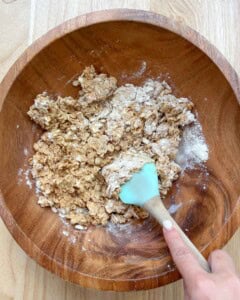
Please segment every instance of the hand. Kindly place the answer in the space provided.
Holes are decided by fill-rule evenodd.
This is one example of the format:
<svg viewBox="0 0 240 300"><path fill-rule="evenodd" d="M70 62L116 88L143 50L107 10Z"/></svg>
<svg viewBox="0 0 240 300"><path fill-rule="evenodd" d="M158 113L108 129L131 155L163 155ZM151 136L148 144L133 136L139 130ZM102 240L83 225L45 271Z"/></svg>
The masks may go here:
<svg viewBox="0 0 240 300"><path fill-rule="evenodd" d="M231 258L225 251L220 250L216 250L211 253L208 262L213 273L208 273L204 270L203 270L194 256L185 244L177 232L172 226L170 221L165 221L163 225L164 226L163 230L164 236L170 250L173 259L177 267L183 278L185 295L185 300L235 300L240 299L240 279L236 272L235 267Z"/></svg>

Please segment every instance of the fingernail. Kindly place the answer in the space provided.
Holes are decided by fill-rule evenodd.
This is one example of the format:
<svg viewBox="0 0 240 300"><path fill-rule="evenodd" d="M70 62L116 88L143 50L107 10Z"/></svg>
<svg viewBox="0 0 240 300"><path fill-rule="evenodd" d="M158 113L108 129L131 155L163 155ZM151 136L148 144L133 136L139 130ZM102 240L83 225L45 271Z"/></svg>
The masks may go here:
<svg viewBox="0 0 240 300"><path fill-rule="evenodd" d="M173 227L173 225L171 221L169 220L165 220L164 222L163 220L163 225L164 229L167 229L165 230L170 231Z"/></svg>

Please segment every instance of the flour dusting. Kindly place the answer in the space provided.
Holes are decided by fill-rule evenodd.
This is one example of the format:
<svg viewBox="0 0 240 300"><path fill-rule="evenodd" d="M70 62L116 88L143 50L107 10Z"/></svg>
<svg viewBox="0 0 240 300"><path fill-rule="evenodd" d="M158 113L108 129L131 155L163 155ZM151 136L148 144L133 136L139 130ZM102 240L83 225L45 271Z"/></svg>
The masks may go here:
<svg viewBox="0 0 240 300"><path fill-rule="evenodd" d="M80 230L86 230L86 227L79 224L78 224L74 226L75 229Z"/></svg>
<svg viewBox="0 0 240 300"><path fill-rule="evenodd" d="M69 243L70 242L73 244L75 244L77 240L77 238L73 235L71 235L69 239Z"/></svg>
<svg viewBox="0 0 240 300"><path fill-rule="evenodd" d="M31 190L32 188L32 182L30 178L31 171L29 170L31 169L27 169L24 173L25 177L25 181L27 185Z"/></svg>
<svg viewBox="0 0 240 300"><path fill-rule="evenodd" d="M169 208L168 209L169 213L171 214L175 214L178 210L180 207L181 209L182 203L177 203L179 204L171 204Z"/></svg>
<svg viewBox="0 0 240 300"><path fill-rule="evenodd" d="M194 123L184 128L183 133L183 135L180 143L178 152L176 158L176 162L181 166L182 170L189 169L193 169L197 166L195 165L200 165L208 160L208 157L209 153L207 144L203 135L202 128L199 122L195 121Z"/></svg>
<svg viewBox="0 0 240 300"><path fill-rule="evenodd" d="M62 231L62 232L64 236L69 236L69 232L65 230Z"/></svg>
<svg viewBox="0 0 240 300"><path fill-rule="evenodd" d="M146 70L147 65L146 61L142 61L141 64L140 68L139 69L139 70L134 73L133 74L134 77L140 77Z"/></svg>
<svg viewBox="0 0 240 300"><path fill-rule="evenodd" d="M26 148L24 148L24 155L27 156L28 156L29 152L28 154L28 149Z"/></svg>
<svg viewBox="0 0 240 300"><path fill-rule="evenodd" d="M22 168L19 168L18 172L18 176L22 176L23 170Z"/></svg>
<svg viewBox="0 0 240 300"><path fill-rule="evenodd" d="M26 164L24 164L24 170L23 168L19 168L18 171L17 176L18 174L18 183L19 185L23 183L24 181L26 185L31 189L32 189L32 182L30 177L31 175L31 171L28 167L28 169L26 169Z"/></svg>

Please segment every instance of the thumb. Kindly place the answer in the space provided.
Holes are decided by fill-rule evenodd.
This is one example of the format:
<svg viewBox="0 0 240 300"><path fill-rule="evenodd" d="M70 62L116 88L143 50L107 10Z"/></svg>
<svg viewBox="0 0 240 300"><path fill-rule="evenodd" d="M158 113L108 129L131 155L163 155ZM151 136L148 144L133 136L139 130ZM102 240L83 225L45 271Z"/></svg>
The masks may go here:
<svg viewBox="0 0 240 300"><path fill-rule="evenodd" d="M236 270L232 259L225 251L221 250L216 250L211 253L209 258L209 262L211 266L213 273L236 273Z"/></svg>
<svg viewBox="0 0 240 300"><path fill-rule="evenodd" d="M164 237L168 246L173 259L179 271L184 279L189 282L190 281L194 280L194 278L197 274L202 273L206 273L202 268L195 257L192 253L191 251L186 245L177 231L174 227L171 221L167 220L163 222L163 231Z"/></svg>

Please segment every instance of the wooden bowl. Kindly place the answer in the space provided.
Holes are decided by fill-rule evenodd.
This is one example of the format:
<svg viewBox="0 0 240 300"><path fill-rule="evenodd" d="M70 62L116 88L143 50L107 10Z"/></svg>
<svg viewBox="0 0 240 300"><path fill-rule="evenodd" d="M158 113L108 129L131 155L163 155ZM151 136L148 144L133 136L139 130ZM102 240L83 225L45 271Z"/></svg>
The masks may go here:
<svg viewBox="0 0 240 300"><path fill-rule="evenodd" d="M161 227L152 219L139 223L128 224L122 226L92 227L85 231L76 231L66 224L49 209L42 209L36 202L35 189L24 179L28 164L28 159L33 153L32 145L38 138L41 131L30 120L26 114L35 96L43 91L64 95L76 95L76 89L72 87L70 80L80 74L84 67L93 64L99 71L103 71L117 77L119 85L126 83L142 84L148 77L165 79L173 86L175 94L190 97L195 104L210 151L210 157L206 168L188 172L175 183L166 200L166 206L179 207L174 217L206 257L213 249L221 247L230 239L239 224L240 164L240 100L239 80L234 70L220 53L202 37L193 30L154 13L132 10L111 10L88 14L69 21L52 30L29 47L12 67L0 86L0 104L3 104L0 116L0 213L11 234L23 249L42 266L65 279L84 286L105 290L124 291L155 288L181 278L173 264L162 235Z"/></svg>

